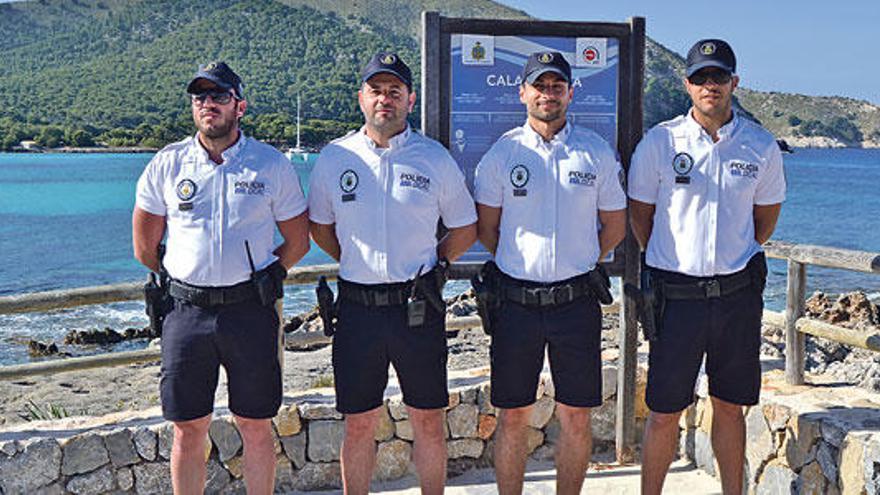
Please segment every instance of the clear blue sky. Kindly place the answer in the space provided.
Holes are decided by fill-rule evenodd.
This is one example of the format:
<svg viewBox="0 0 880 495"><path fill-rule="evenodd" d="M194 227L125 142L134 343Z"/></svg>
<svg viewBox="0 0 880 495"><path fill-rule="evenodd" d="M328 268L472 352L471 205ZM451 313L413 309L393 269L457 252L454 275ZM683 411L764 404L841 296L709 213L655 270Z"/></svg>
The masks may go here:
<svg viewBox="0 0 880 495"><path fill-rule="evenodd" d="M844 0L828 1L806 0L760 0L694 1L659 0L497 0L501 3L524 11L535 17L547 20L602 21L621 22L632 16L645 16L648 36L681 55L685 55L690 46L699 38L718 37L730 42L737 56L741 84L752 89L829 96L847 96L880 104L880 45L877 34L880 30L880 0Z"/></svg>

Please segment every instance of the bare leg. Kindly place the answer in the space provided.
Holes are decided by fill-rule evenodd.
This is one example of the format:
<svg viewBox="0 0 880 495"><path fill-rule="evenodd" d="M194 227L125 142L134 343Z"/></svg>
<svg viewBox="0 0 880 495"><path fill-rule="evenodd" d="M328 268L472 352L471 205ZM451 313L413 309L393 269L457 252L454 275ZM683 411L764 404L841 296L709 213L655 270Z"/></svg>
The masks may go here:
<svg viewBox="0 0 880 495"><path fill-rule="evenodd" d="M522 493L524 474L527 454L526 435L526 429L531 412L533 406L529 405L521 408L505 409L498 409L498 428L495 441L494 458L496 481L500 495L517 495Z"/></svg>
<svg viewBox="0 0 880 495"><path fill-rule="evenodd" d="M244 480L248 494L261 495L268 495L273 493L276 467L276 460L272 435L271 419L251 419L235 416L235 421L242 436L244 449Z"/></svg>
<svg viewBox="0 0 880 495"><path fill-rule="evenodd" d="M375 430L378 422L378 414L381 406L367 412L345 415L345 430L341 453L341 464L344 493L350 495L366 495L369 489L376 458Z"/></svg>
<svg viewBox="0 0 880 495"><path fill-rule="evenodd" d="M557 412L561 425L561 435L557 446L556 457L557 480L556 487L556 493L560 495L575 495L580 493L591 456L592 441L590 408L582 407L574 407L557 403Z"/></svg>
<svg viewBox="0 0 880 495"><path fill-rule="evenodd" d="M739 495L742 493L744 456L745 452L745 424L743 415L742 406L724 401L715 397L711 397L713 410L711 439L714 453L719 465L723 493Z"/></svg>
<svg viewBox="0 0 880 495"><path fill-rule="evenodd" d="M443 424L443 409L418 409L407 406L410 421L412 425L414 437L414 450L413 455L422 495L442 494L445 486L447 458Z"/></svg>
<svg viewBox="0 0 880 495"><path fill-rule="evenodd" d="M660 495L668 469L675 456L679 431L678 423L681 411L674 413L660 413L651 411L648 418L643 439L641 486L643 495Z"/></svg>
<svg viewBox="0 0 880 495"><path fill-rule="evenodd" d="M193 420L174 422L174 439L171 454L171 470L173 492L178 495L201 495L204 490L206 475L206 442L211 419L211 414Z"/></svg>

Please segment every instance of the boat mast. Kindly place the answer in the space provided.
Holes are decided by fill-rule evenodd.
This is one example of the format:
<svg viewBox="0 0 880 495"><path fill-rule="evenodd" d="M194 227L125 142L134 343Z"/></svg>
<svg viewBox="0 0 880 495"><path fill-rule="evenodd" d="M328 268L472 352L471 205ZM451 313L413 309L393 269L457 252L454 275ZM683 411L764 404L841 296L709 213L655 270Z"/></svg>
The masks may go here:
<svg viewBox="0 0 880 495"><path fill-rule="evenodd" d="M301 150L300 127L300 96L298 93L297 98L297 105L296 128L296 143L295 150Z"/></svg>

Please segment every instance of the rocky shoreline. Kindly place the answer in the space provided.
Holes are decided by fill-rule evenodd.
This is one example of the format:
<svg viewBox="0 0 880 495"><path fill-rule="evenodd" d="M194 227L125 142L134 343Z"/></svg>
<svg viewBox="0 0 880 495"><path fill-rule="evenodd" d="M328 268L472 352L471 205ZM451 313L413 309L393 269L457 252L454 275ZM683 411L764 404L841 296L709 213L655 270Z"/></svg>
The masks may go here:
<svg viewBox="0 0 880 495"><path fill-rule="evenodd" d="M33 419L34 405L41 411L60 407L69 415L101 415L119 411L144 409L158 405L159 363L144 364L66 373L0 383L0 425L18 423ZM808 335L806 369L808 373L880 392L880 353L854 348ZM833 300L823 293L816 293L807 302L807 316L866 332L880 332L880 310L861 291L842 295ZM332 370L329 345L319 344L306 350L289 348L285 354L284 375L285 393L291 393L315 387L332 385ZM448 333L449 370L489 369L489 338L478 327ZM93 346L103 343L93 339L145 338L142 330L130 329L122 333L105 329L91 332L74 331L69 333L62 348L67 352L81 343ZM771 358L784 358L784 331L766 324L763 329L762 355ZM322 326L316 310L293 316L285 322L285 333L322 332ZM602 343L603 353L614 358L618 345L618 315L612 312L603 315ZM469 316L475 314L475 303L469 291L448 300L447 317ZM225 387L221 384L217 392L217 400L225 399Z"/></svg>

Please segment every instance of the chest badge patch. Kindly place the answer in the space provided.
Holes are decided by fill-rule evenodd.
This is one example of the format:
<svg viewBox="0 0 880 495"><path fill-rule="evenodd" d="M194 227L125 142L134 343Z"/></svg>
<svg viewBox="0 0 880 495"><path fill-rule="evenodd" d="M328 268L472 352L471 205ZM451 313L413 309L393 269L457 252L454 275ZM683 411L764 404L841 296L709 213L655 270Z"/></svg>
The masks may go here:
<svg viewBox="0 0 880 495"><path fill-rule="evenodd" d="M677 177L675 180L676 184L690 184L690 178L688 175L692 169L694 164L693 158L687 152L680 152L673 157L672 165Z"/></svg>
<svg viewBox="0 0 880 495"><path fill-rule="evenodd" d="M530 173L528 169L525 165L520 164L513 167L510 174L510 179L511 183L514 187L513 196L527 196L527 189L525 189L530 177Z"/></svg>
<svg viewBox="0 0 880 495"><path fill-rule="evenodd" d="M181 201L188 201L192 199L195 195L198 189L196 184L192 180L188 179L183 179L177 184L176 189L176 193L178 197Z"/></svg>
<svg viewBox="0 0 880 495"><path fill-rule="evenodd" d="M344 202L352 201L356 199L356 195L354 192L358 185L359 181L358 175L352 169L348 169L341 174L339 182L340 187L343 193L342 200Z"/></svg>

